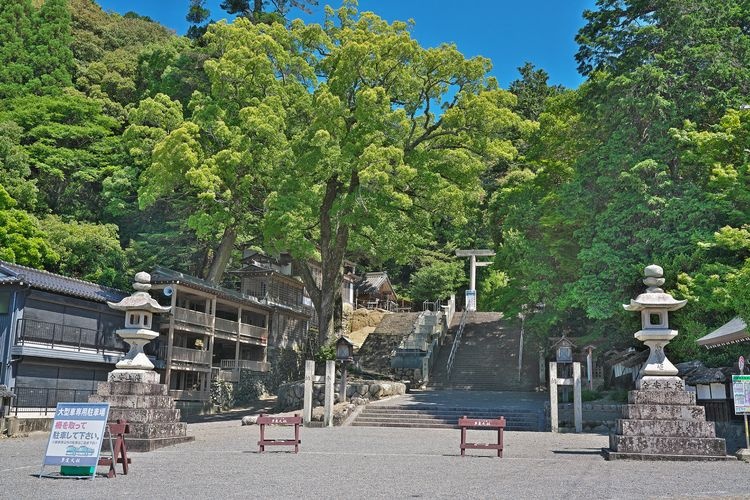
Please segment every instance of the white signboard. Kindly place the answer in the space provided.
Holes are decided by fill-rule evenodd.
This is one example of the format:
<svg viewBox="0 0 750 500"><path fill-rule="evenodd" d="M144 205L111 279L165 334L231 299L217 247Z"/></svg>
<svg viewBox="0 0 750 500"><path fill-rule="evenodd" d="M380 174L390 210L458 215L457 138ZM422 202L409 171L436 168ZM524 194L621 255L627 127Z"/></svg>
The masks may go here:
<svg viewBox="0 0 750 500"><path fill-rule="evenodd" d="M50 465L92 467L97 465L107 422L109 407L109 403L58 403L44 459L43 466Z"/></svg>
<svg viewBox="0 0 750 500"><path fill-rule="evenodd" d="M750 375L732 375L733 395L734 399L735 413L737 415L750 413Z"/></svg>
<svg viewBox="0 0 750 500"><path fill-rule="evenodd" d="M476 311L476 290L466 290L465 295L465 299L466 307L467 311Z"/></svg>

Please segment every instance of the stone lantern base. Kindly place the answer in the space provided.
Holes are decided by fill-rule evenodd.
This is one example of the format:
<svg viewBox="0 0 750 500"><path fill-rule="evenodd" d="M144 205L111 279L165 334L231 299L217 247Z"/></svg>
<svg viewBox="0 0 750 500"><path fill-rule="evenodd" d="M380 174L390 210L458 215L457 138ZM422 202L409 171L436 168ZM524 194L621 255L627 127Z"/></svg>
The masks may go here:
<svg viewBox="0 0 750 500"><path fill-rule="evenodd" d="M180 410L176 408L174 400L169 396L167 386L160 383L160 375L155 371L118 369L109 373L108 381L99 383L97 393L89 397L89 402L110 402L109 421L124 419L130 424L130 432L126 437L126 443L129 451L143 452L194 440L193 436L186 436L186 424L180 421Z"/></svg>
<svg viewBox="0 0 750 500"><path fill-rule="evenodd" d="M685 391L683 380L678 377L653 377L642 378L638 383L639 390L629 391L628 404L623 406L622 413L623 418L618 420L615 434L610 435L610 450L604 450L605 459L668 460L735 460L734 456L727 456L725 440L716 437L714 423L705 421L705 408L696 404L696 394Z"/></svg>

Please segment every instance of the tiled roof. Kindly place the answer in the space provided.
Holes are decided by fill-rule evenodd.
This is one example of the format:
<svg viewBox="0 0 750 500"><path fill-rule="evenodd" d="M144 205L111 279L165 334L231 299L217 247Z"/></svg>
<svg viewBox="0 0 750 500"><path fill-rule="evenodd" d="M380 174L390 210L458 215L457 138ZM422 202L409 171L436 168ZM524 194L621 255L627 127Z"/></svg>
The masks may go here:
<svg viewBox="0 0 750 500"><path fill-rule="evenodd" d="M20 284L27 283L33 288L98 302L118 301L130 294L117 289L107 287L90 282L64 276L3 261L0 261L0 284Z"/></svg>
<svg viewBox="0 0 750 500"><path fill-rule="evenodd" d="M364 277L356 284L359 293L366 294L376 293L380 291L381 286L386 282L392 290L387 272L382 272L374 272L366 273Z"/></svg>
<svg viewBox="0 0 750 500"><path fill-rule="evenodd" d="M191 288L206 292L215 294L220 297L241 303L249 304L263 308L270 308L271 304L253 297L242 294L236 291L225 288L208 281L189 275L163 267L157 266L151 274L151 281L155 284L181 284Z"/></svg>
<svg viewBox="0 0 750 500"><path fill-rule="evenodd" d="M698 339L697 343L710 349L716 347L750 340L750 336L748 333L748 327L744 320L740 317L736 317L731 320L712 332Z"/></svg>

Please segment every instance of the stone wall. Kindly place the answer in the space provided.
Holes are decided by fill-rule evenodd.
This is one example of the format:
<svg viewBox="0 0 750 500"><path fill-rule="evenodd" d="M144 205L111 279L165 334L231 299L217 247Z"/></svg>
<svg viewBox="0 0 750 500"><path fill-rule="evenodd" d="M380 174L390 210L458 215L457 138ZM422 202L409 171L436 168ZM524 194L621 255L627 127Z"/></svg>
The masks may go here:
<svg viewBox="0 0 750 500"><path fill-rule="evenodd" d="M584 432L589 432L608 433L615 429L617 419L621 418L621 409L622 405L617 404L582 403L582 424ZM561 428L574 427L574 411L572 403L558 404L558 414L559 424ZM549 403L545 403L545 410L548 423L549 421Z"/></svg>
<svg viewBox="0 0 750 500"><path fill-rule="evenodd" d="M405 384L398 382L371 380L354 380L347 383L347 399L360 399L364 402L378 400L391 396L405 394L406 390ZM280 386L277 393L279 410L290 411L303 408L304 388L304 381L297 381ZM325 397L324 383L315 383L313 387L313 407L323 406ZM334 402L338 403L341 399L338 391L338 383L334 388Z"/></svg>

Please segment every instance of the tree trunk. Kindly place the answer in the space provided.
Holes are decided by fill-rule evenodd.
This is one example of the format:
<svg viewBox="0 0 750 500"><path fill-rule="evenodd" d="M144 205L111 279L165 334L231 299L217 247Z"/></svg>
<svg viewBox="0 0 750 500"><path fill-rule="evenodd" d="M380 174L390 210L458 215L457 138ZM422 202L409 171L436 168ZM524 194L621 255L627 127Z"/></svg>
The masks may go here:
<svg viewBox="0 0 750 500"><path fill-rule="evenodd" d="M216 251L207 275L206 279L214 284L218 284L222 278L227 265L231 256L237 238L237 234L234 228L227 227L225 230L220 243Z"/></svg>

